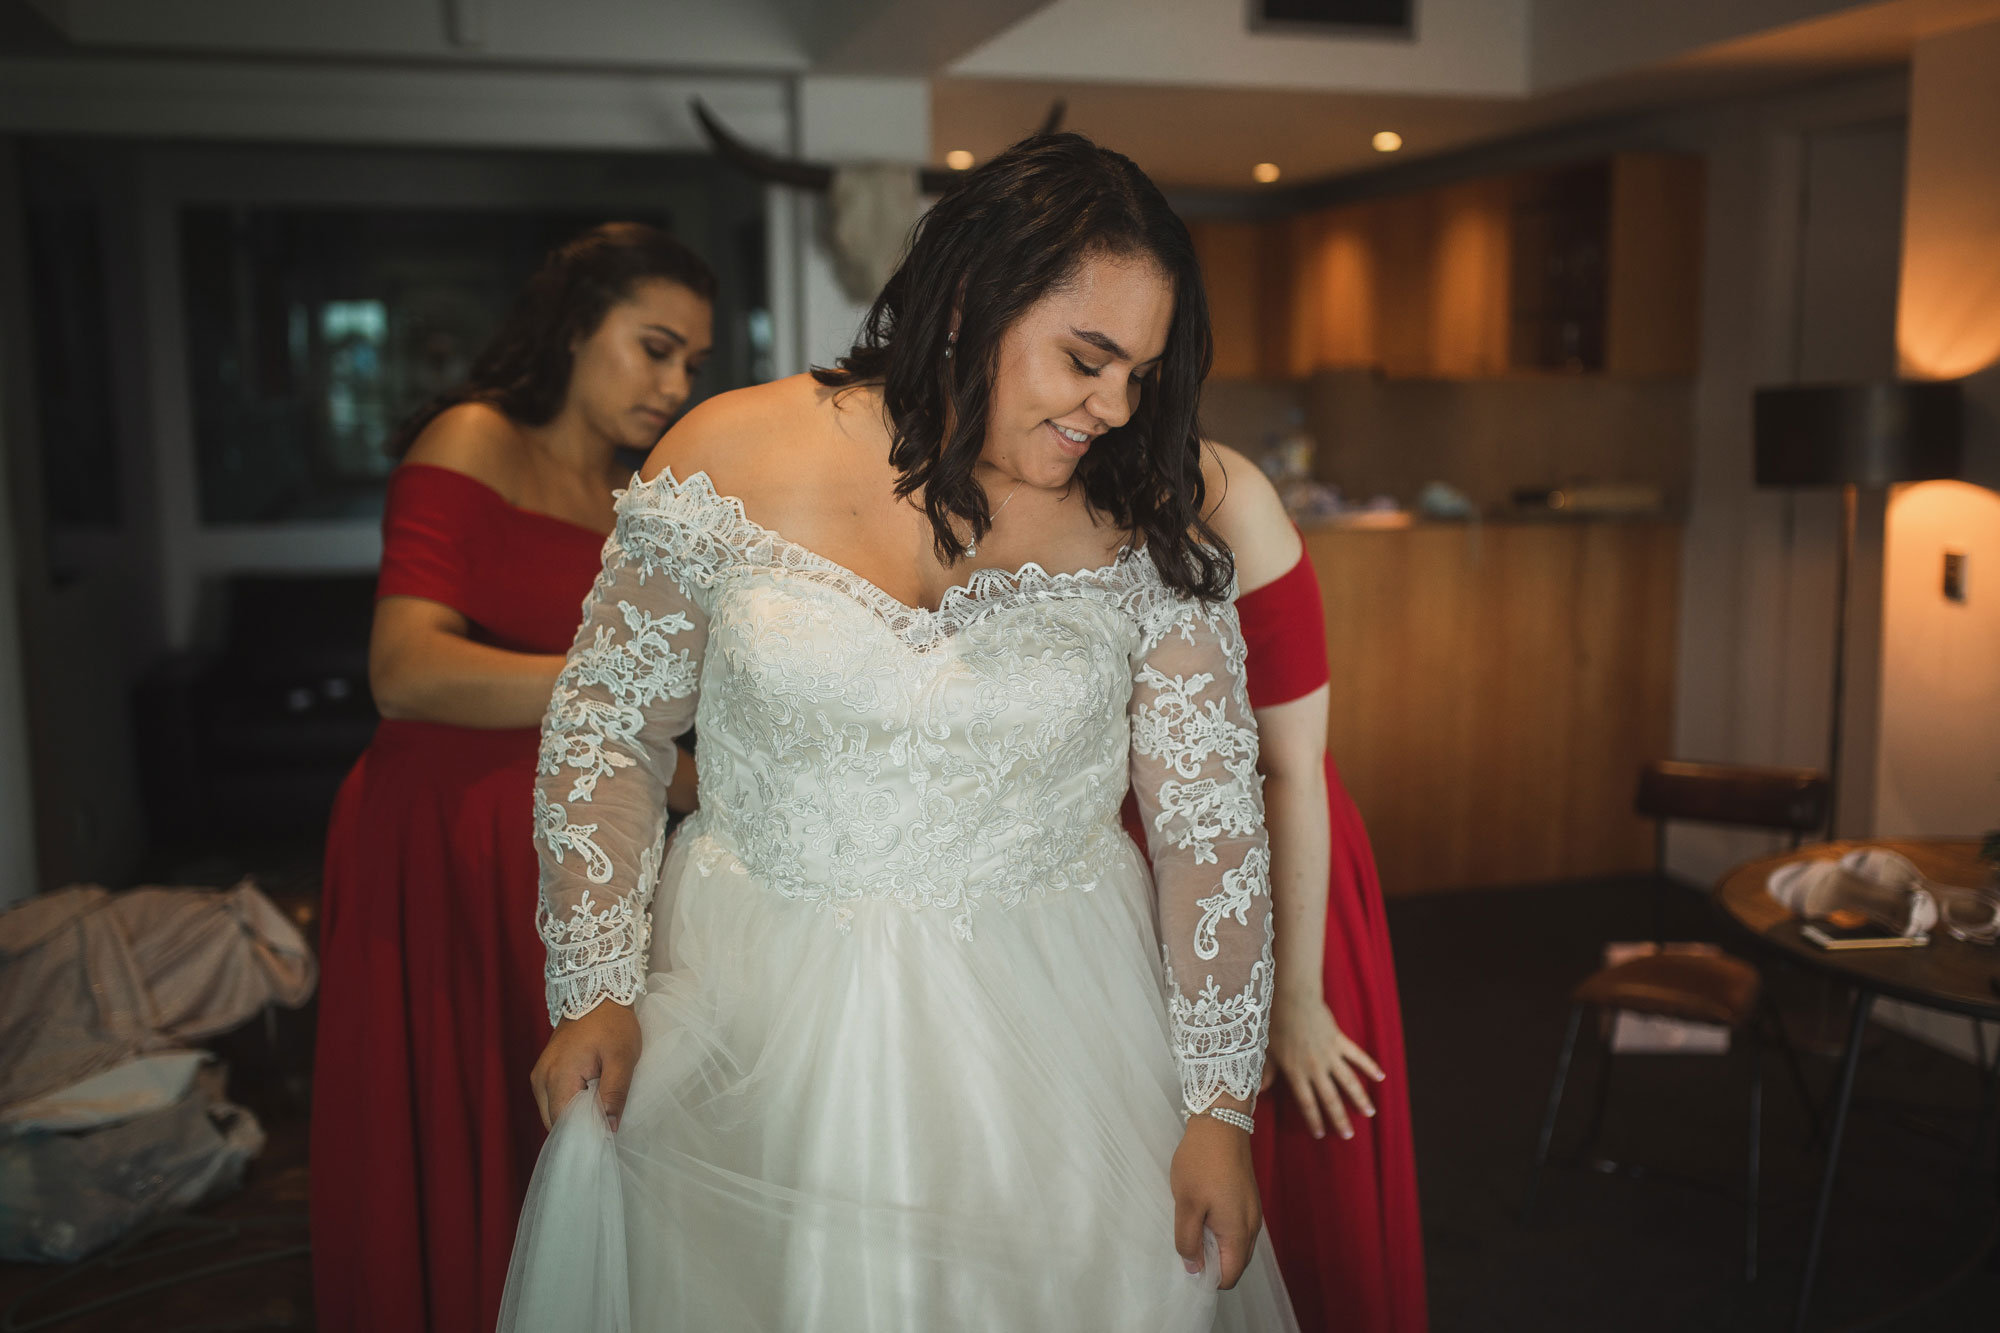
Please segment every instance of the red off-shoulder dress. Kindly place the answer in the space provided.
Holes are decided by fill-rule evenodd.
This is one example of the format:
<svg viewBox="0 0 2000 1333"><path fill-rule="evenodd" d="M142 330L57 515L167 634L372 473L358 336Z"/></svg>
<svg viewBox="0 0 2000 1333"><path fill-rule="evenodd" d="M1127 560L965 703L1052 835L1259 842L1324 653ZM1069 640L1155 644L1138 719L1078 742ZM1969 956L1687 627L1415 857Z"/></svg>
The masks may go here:
<svg viewBox="0 0 2000 1333"><path fill-rule="evenodd" d="M537 729L486 730L386 719L341 789L331 816L322 901L322 975L311 1134L311 1219L318 1326L323 1330L483 1332L494 1327L522 1199L544 1136L527 1078L550 1032L544 999L544 948L535 928L538 865L531 834ZM519 509L468 475L432 466L405 463L390 479L378 597L405 595L441 602L466 616L478 641L522 653L565 654L600 564L603 534L550 516Z"/></svg>
<svg viewBox="0 0 2000 1333"><path fill-rule="evenodd" d="M1400 1005L1382 894L1365 826L1330 754L1325 760L1332 850L1323 970L1325 1000L1343 1031L1378 1061L1387 1080L1367 1085L1378 1112L1373 1118L1353 1114L1354 1139L1315 1140L1283 1078L1259 1099L1252 1148L1266 1226L1300 1325L1308 1333L1420 1333L1428 1327L1425 1273ZM1272 707L1301 698L1329 681L1323 606L1313 567L1304 555L1286 575L1240 597L1237 606L1248 651L1246 680L1253 709Z"/></svg>

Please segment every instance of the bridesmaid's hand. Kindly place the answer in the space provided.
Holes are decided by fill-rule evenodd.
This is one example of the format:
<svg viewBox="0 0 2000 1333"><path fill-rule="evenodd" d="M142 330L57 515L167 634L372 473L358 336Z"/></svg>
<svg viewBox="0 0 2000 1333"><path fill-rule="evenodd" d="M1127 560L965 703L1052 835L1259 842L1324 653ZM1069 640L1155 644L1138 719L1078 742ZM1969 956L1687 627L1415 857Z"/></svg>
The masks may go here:
<svg viewBox="0 0 2000 1333"><path fill-rule="evenodd" d="M579 1018L560 1020L531 1074L531 1086L545 1129L550 1129L571 1100L593 1079L598 1081L597 1096L611 1130L616 1132L641 1047L641 1032L632 1007L607 1000Z"/></svg>
<svg viewBox="0 0 2000 1333"><path fill-rule="evenodd" d="M1203 1264L1203 1227L1215 1234L1219 1252L1222 1289L1233 1288L1248 1265L1261 1225L1261 1209L1250 1152L1250 1134L1210 1116L1198 1114L1189 1120L1171 1165L1170 1180L1175 1202L1175 1246L1191 1275L1200 1272Z"/></svg>
<svg viewBox="0 0 2000 1333"><path fill-rule="evenodd" d="M1283 1074L1315 1138L1325 1138L1327 1120L1331 1120L1342 1139L1353 1138L1347 1104L1370 1118L1376 1113L1362 1078L1380 1083L1386 1078L1374 1059L1341 1031L1332 1013L1318 993L1288 996L1280 994L1274 1003L1263 1086L1268 1089L1276 1072Z"/></svg>

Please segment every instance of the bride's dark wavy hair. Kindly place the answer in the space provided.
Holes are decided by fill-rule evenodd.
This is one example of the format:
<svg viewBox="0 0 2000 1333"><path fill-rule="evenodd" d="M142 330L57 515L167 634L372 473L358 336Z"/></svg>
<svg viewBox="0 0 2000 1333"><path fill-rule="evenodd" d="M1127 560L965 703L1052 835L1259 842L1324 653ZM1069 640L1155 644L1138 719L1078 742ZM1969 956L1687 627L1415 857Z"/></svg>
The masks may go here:
<svg viewBox="0 0 2000 1333"><path fill-rule="evenodd" d="M384 446L392 457L402 458L426 426L447 409L465 402L485 402L519 424L538 427L555 418L566 398L574 359L571 347L595 333L612 307L630 298L639 283L656 278L676 283L713 305L718 282L707 264L680 241L655 227L638 222L610 222L596 226L553 250L521 291L500 326L475 359L464 382L426 402L395 429Z"/></svg>
<svg viewBox="0 0 2000 1333"><path fill-rule="evenodd" d="M1077 467L1076 478L1090 507L1142 540L1165 583L1182 594L1213 601L1228 595L1234 558L1204 519L1198 402L1214 351L1201 273L1188 231L1150 180L1130 159L1075 133L1025 139L957 180L913 230L909 252L870 308L856 343L833 367L812 370L818 382L837 389L880 384L892 429L891 463L899 470L898 495L921 494L940 558L953 563L967 553L952 520L969 523L975 544L991 526L985 493L972 474L984 446L998 350L1003 334L1035 303L1064 285L1093 256L1142 257L1157 265L1173 285L1174 309L1165 349L1130 421L1095 440ZM960 315L954 356L946 356L954 306Z"/></svg>

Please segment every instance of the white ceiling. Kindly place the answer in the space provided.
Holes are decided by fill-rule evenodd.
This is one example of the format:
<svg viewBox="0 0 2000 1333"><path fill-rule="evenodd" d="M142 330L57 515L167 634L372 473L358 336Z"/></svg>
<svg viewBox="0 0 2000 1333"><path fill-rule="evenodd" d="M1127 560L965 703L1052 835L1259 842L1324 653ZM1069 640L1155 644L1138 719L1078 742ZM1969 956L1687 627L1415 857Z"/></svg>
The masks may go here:
<svg viewBox="0 0 2000 1333"><path fill-rule="evenodd" d="M1569 123L1789 86L1834 74L1901 64L1918 37L2000 18L2000 0L1901 0L1861 5L1801 0L1536 0L1522 53L1535 84L1478 95L1437 91L1429 73L1396 92L1354 82L1345 87L1301 88L1254 77L1256 68L1294 69L1292 54L1263 67L1244 52L1259 37L1240 33L1234 47L1210 33L1218 49L1205 80L1197 79L1186 42L1136 44L1102 61L1107 78L1001 76L991 70L1027 70L1025 34L1102 36L1113 10L1132 15L1157 3L1196 4L1200 0L1059 0L958 63L932 84L933 161L960 147L983 159L1032 129L1056 96L1069 103L1067 124L1127 153L1165 186L1252 189L1251 167L1266 160L1281 166L1280 186L1347 174ZM1370 139L1383 128L1399 132L1405 145L1395 160L1375 152ZM1323 38L1329 62L1343 62L1369 40ZM1420 23L1437 24L1446 0L1420 0ZM1072 54L1054 73L1083 63ZM1431 74L1450 64L1439 51Z"/></svg>
<svg viewBox="0 0 2000 1333"><path fill-rule="evenodd" d="M932 141L937 162L947 150L968 149L981 161L1034 130L1055 98L1067 101L1066 125L1128 155L1164 186L1251 189L1251 166L1268 161L1281 165L1283 185L1380 165L1369 141L1377 130L1392 129L1403 135L1411 157L1517 132L1535 124L1533 104L1523 99L1369 95L1287 90L950 78L932 82Z"/></svg>
<svg viewBox="0 0 2000 1333"><path fill-rule="evenodd" d="M1276 161L1288 185L1382 165L1368 141L1381 128L1403 135L1403 161L1585 118L1784 85L1840 71L1904 62L1915 38L2000 16L1999 0L1417 0L1415 36L1393 39L1249 31L1244 0L337 0L0 0L0 48L18 57L109 58L139 78L148 58L203 56L280 77L316 69L415 71L448 67L501 79L538 70L562 77L859 74L918 77L931 83L933 161L959 147L985 157L1036 126L1057 96L1070 104L1069 124L1122 148L1168 185L1246 188L1253 163Z"/></svg>

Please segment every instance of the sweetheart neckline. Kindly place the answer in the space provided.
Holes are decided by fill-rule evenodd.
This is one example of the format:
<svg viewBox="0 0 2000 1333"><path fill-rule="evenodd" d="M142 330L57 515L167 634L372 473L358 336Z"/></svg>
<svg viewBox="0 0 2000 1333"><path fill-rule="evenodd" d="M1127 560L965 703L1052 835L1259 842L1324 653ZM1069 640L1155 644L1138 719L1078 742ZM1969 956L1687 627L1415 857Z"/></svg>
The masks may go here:
<svg viewBox="0 0 2000 1333"><path fill-rule="evenodd" d="M1140 562L1145 548L1127 544L1111 562L1078 570L1052 573L1035 560L1011 570L989 567L973 571L967 582L947 588L935 609L905 602L851 568L748 517L741 498L720 492L705 469L693 471L685 478L678 478L668 466L649 480L637 480L616 495L619 517L642 496L663 489L678 496L691 488L706 499L727 506L738 524L790 554L797 562L835 576L858 594L857 600L869 604L899 639L910 640L898 623L905 620L924 627L951 621L965 606L980 610L1005 603L1009 595L1079 584L1104 585ZM912 648L950 637L934 629Z"/></svg>

